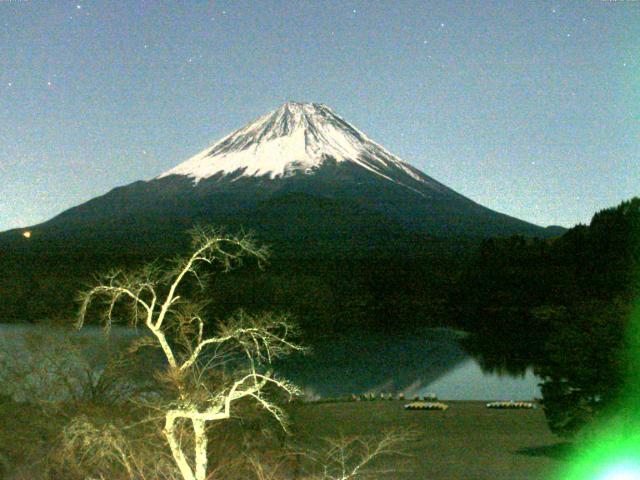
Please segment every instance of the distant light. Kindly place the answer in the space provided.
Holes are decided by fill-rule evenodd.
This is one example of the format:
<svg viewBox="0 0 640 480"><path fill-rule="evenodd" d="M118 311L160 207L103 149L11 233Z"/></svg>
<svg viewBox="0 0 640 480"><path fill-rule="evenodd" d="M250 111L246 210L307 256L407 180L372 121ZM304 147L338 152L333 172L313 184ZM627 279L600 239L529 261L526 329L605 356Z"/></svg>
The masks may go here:
<svg viewBox="0 0 640 480"><path fill-rule="evenodd" d="M31 237L32 234L31 231L25 231L22 233L23 237L27 238L27 239Z"/></svg>

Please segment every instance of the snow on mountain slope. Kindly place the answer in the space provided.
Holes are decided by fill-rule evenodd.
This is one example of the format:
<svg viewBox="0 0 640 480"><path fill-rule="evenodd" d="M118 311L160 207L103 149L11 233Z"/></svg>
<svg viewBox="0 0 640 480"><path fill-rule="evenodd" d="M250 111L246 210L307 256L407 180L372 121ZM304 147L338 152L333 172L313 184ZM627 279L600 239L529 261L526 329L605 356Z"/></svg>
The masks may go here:
<svg viewBox="0 0 640 480"><path fill-rule="evenodd" d="M389 152L343 119L324 104L290 102L232 133L212 146L175 167L159 175L157 179L173 175L180 175L193 178L195 183L213 176L234 174L234 178L245 176L266 176L270 178L287 177L298 173L311 174L322 165L325 159L331 158L338 162L351 162L381 177L415 190L403 183L401 178L397 178L399 170L413 179L437 189L440 185L427 177Z"/></svg>

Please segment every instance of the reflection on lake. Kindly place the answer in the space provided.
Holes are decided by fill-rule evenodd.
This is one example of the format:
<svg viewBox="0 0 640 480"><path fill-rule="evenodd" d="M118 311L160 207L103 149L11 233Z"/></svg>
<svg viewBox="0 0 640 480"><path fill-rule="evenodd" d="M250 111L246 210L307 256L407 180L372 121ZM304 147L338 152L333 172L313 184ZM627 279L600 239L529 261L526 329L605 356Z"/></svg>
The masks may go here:
<svg viewBox="0 0 640 480"><path fill-rule="evenodd" d="M435 393L440 399L463 400L527 400L540 397L539 380L529 369L520 377L484 372L477 361L467 354L460 344L465 334L448 329L439 328L389 335L363 330L331 336L315 342L312 353L304 356L297 355L280 361L276 368L279 373L301 386L311 397L334 397L365 393L404 393L406 397ZM80 370L86 369L80 363L88 363L98 368L105 352L116 345L123 345L137 334L129 329L118 328L107 341L99 328L85 328L79 333L71 333L86 354L81 361L76 352L69 356L69 365L63 368L73 370L71 363ZM58 330L43 326L22 326L0 325L0 352L4 352L5 360L24 350L28 342L24 339L30 334L52 338L60 334ZM47 352L40 347L39 355ZM44 343L37 341L35 347Z"/></svg>
<svg viewBox="0 0 640 480"><path fill-rule="evenodd" d="M407 397L435 393L440 399L463 400L527 400L540 397L539 380L529 368L523 375L508 375L495 372L484 372L477 361L466 353L460 344L465 335L450 329L436 328L411 333L387 335L363 330L328 338L316 344L311 355L291 358L281 363L280 370L285 376L305 388L308 394L320 397L334 397L360 393L401 392Z"/></svg>
<svg viewBox="0 0 640 480"><path fill-rule="evenodd" d="M523 376L500 375L495 373L485 373L474 358L468 358L454 369L427 386L426 390L437 393L439 397L444 399L487 400L527 400L541 397L540 389L538 385L540 378L534 375L532 369L528 369Z"/></svg>

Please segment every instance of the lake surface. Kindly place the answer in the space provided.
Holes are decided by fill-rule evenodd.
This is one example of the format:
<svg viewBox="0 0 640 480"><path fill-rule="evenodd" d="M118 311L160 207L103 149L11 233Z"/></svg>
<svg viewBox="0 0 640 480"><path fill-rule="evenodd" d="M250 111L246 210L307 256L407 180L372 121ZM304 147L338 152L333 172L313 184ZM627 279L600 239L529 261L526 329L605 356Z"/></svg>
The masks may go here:
<svg viewBox="0 0 640 480"><path fill-rule="evenodd" d="M402 393L408 398L415 395L436 394L440 399L461 400L528 400L541 397L538 378L530 371L519 377L483 372L478 362L468 355L458 343L463 334L449 329L425 329L418 332L389 335L363 330L339 335L333 335L315 343L312 353L303 356L297 355L280 362L276 367L277 371L302 387L311 398L334 397L367 393ZM88 327L79 332L71 332L44 326L0 324L0 360L12 364L20 363L23 373L19 375L30 386L44 378L55 391L56 372L43 370L48 358L65 345L62 341L70 339L81 348L69 350L67 362L57 367L66 373L85 375L88 368L99 371L107 354L122 348L139 333L127 328L115 328L109 337L105 337L101 329ZM28 396L21 393L14 379L9 393L19 398ZM0 372L0 391L7 391L7 369L4 374ZM38 370L38 375L25 373L30 368Z"/></svg>
<svg viewBox="0 0 640 480"><path fill-rule="evenodd" d="M466 353L458 341L464 337L464 333L442 328L436 328L409 333L388 335L364 330L328 338L314 347L312 355L291 358L280 365L280 372L295 383L305 387L307 394L312 397L334 397L366 393L403 393L407 399L416 395L436 394L440 399L461 400L529 400L542 397L539 386L540 379L530 370L521 376L514 376L484 372L477 361Z"/></svg>

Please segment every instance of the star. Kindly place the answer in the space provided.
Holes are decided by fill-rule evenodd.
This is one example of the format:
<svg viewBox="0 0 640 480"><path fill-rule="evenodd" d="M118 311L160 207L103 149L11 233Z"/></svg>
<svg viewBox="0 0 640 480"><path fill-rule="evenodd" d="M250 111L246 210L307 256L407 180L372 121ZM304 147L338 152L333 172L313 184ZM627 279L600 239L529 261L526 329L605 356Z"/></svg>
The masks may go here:
<svg viewBox="0 0 640 480"><path fill-rule="evenodd" d="M556 13L556 9L552 9L552 13Z"/></svg>
<svg viewBox="0 0 640 480"><path fill-rule="evenodd" d="M49 80L47 83L48 86L52 86L52 84Z"/></svg>
<svg viewBox="0 0 640 480"><path fill-rule="evenodd" d="M12 82L8 82L7 84L10 88L12 86Z"/></svg>
<svg viewBox="0 0 640 480"><path fill-rule="evenodd" d="M425 40L424 39L423 44L427 44L427 40Z"/></svg>
<svg viewBox="0 0 640 480"><path fill-rule="evenodd" d="M76 5L76 9L80 10L81 8L82 10L82 6L80 5Z"/></svg>
<svg viewBox="0 0 640 480"><path fill-rule="evenodd" d="M445 24L443 23L441 23L440 26L442 28L444 28Z"/></svg>
<svg viewBox="0 0 640 480"><path fill-rule="evenodd" d="M354 14L358 12L357 11L356 9L353 9L353 12Z"/></svg>

